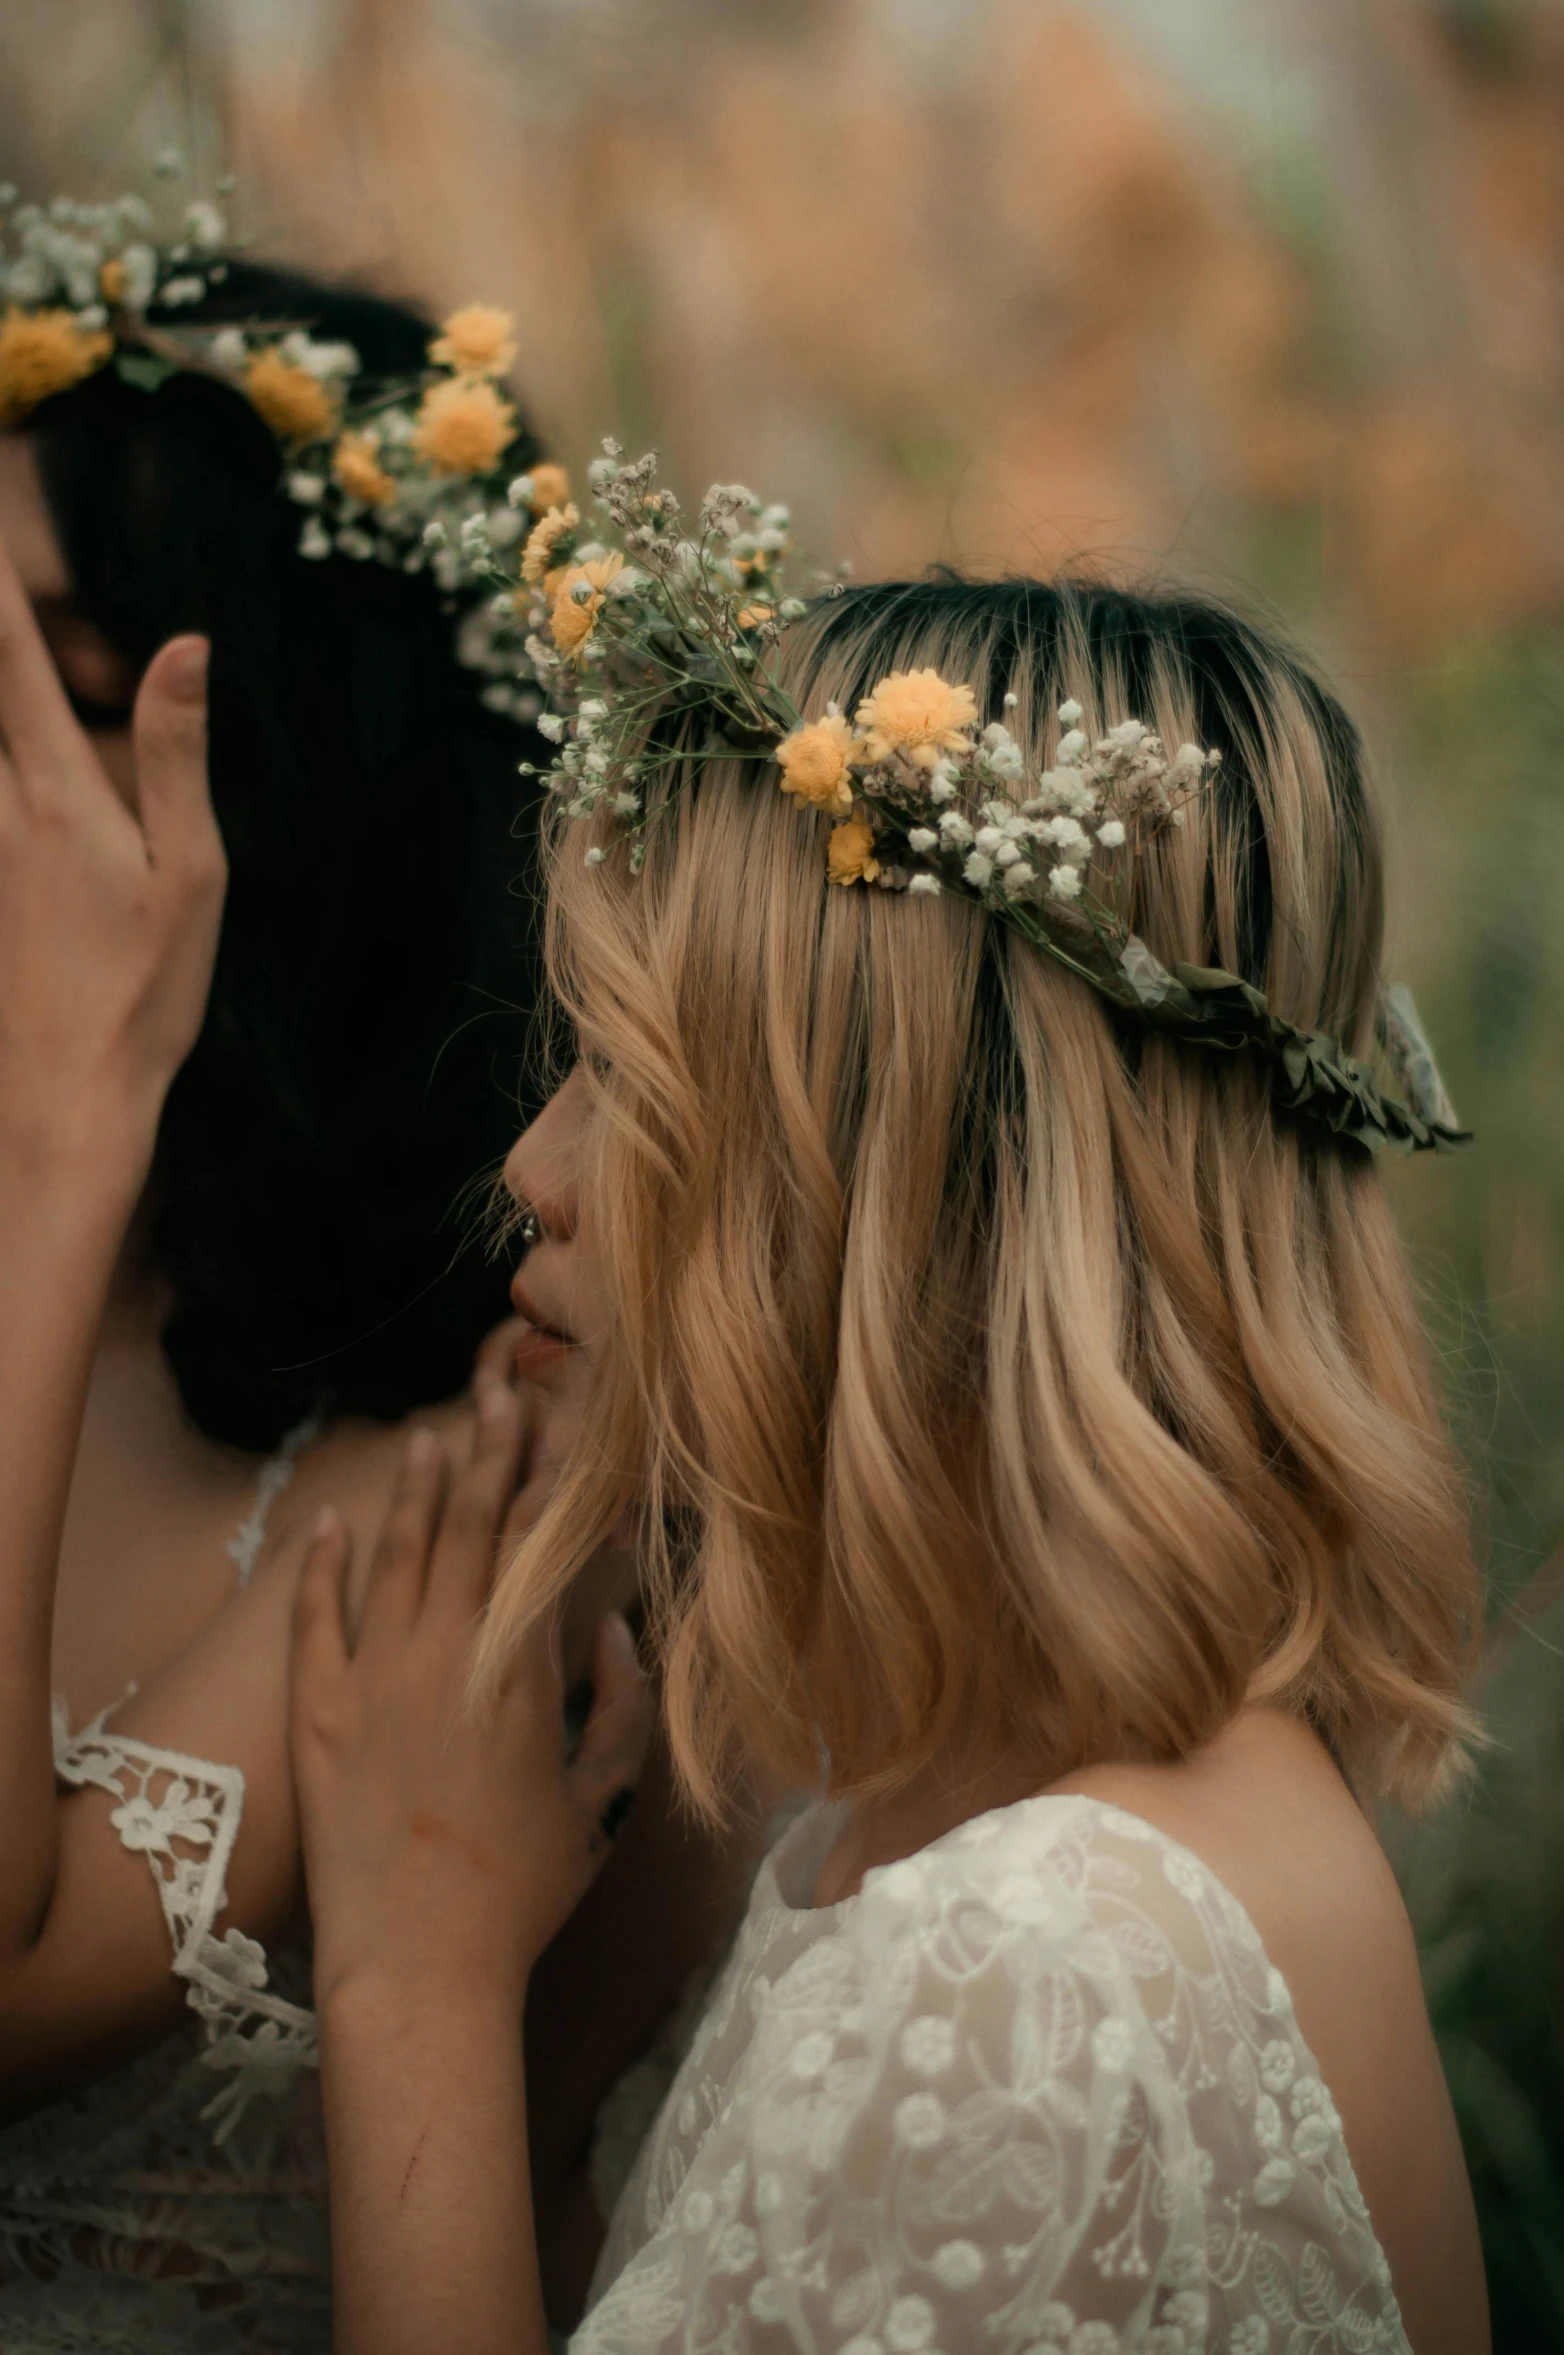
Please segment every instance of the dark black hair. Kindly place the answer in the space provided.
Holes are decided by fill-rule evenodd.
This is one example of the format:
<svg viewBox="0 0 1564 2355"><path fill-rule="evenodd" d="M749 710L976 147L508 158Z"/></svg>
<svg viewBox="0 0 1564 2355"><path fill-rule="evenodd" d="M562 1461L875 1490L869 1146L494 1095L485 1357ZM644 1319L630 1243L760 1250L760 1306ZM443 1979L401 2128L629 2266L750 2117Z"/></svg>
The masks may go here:
<svg viewBox="0 0 1564 2355"><path fill-rule="evenodd" d="M33 420L43 481L80 609L138 669L173 631L198 628L211 636L211 778L231 875L207 1020L164 1110L152 1178L152 1254L174 1289L163 1343L189 1414L211 1437L263 1449L325 1398L336 1411L391 1418L461 1387L480 1335L506 1308L503 1278L479 1250L462 1249L462 1191L503 1152L520 1122L527 1016L541 984L532 894L533 818L516 765L538 741L479 704L479 681L455 659L455 620L430 582L368 563L300 558L301 510L280 494L278 444L239 393L192 372L140 390L109 368L44 406ZM429 323L399 306L235 262L219 295L179 320L264 316L354 344L369 377L413 377L423 366ZM518 470L538 453L524 432L513 451Z"/></svg>

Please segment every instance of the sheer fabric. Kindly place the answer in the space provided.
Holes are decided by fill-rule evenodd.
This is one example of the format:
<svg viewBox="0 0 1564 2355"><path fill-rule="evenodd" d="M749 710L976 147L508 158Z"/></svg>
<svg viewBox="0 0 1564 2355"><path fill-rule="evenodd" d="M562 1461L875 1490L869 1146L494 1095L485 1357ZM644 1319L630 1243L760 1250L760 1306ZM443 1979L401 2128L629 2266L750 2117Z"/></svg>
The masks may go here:
<svg viewBox="0 0 1564 2355"><path fill-rule="evenodd" d="M917 1856L867 1875L861 1895L829 1909L800 1910L836 1827L824 1812L797 1825L762 1871L736 1948L618 2206L572 2355L794 2355L1339 2355L1409 2355L1390 2279L1349 2160L1334 2104L1300 2035L1287 1989L1240 1906L1194 1857L1138 1819L1084 1797L1035 1798L972 1821Z"/></svg>
<svg viewBox="0 0 1564 2355"><path fill-rule="evenodd" d="M56 1722L56 1775L66 1787L100 1787L117 1801L109 1819L125 1847L147 1858L171 1937L171 1969L184 1983L192 2017L148 2054L0 2131L0 2346L10 2355L327 2355L330 2341L324 2150L307 1960L295 1953L271 1966L260 1945L232 1929L219 1939L213 1927L225 1904L225 1875L242 1817L245 1781L236 1767L168 1752L117 1734L101 1718L75 1735ZM265 1516L303 1440L263 1469L256 1507L239 1533L248 1559L235 1561L243 1582L258 1550Z"/></svg>

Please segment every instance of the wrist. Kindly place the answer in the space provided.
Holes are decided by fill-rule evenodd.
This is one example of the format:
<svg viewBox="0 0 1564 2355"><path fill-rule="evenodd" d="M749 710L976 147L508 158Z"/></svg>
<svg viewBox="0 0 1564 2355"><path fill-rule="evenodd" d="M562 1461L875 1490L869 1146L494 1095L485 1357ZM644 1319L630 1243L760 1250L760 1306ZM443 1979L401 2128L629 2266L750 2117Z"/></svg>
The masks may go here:
<svg viewBox="0 0 1564 2355"><path fill-rule="evenodd" d="M401 2049L435 2050L470 2041L475 2035L498 2053L506 2041L518 2039L527 1991L527 1977L472 1969L454 1961L441 1968L377 1962L326 1972L324 1983L317 1967L314 1997L323 2045L339 2053L366 2043L384 2048L386 2038L395 2038Z"/></svg>
<svg viewBox="0 0 1564 2355"><path fill-rule="evenodd" d="M20 1202L35 1201L57 1221L62 1215L90 1219L127 1215L145 1185L156 1142L156 1122L139 1118L122 1108L99 1116L84 1106L75 1118L27 1121L11 1116L0 1119L0 1193L7 1197L9 1216Z"/></svg>

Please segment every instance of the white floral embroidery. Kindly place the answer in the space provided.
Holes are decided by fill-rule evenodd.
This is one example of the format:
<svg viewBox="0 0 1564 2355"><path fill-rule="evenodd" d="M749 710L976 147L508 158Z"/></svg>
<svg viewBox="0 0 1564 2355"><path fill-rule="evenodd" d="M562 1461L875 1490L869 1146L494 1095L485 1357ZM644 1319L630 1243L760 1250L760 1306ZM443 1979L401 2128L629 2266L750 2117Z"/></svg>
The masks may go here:
<svg viewBox="0 0 1564 2355"><path fill-rule="evenodd" d="M966 1825L916 1858L867 1875L860 1897L815 1913L786 1900L784 1885L807 1894L826 1818L803 1819L760 1874L747 1920L617 2210L573 2355L776 2355L783 2347L847 2355L1197 2355L1409 2355L1386 2267L1351 2168L1334 2105L1301 2041L1287 1991L1238 1905L1193 1858L1136 1818L1077 1797L1028 1801Z"/></svg>

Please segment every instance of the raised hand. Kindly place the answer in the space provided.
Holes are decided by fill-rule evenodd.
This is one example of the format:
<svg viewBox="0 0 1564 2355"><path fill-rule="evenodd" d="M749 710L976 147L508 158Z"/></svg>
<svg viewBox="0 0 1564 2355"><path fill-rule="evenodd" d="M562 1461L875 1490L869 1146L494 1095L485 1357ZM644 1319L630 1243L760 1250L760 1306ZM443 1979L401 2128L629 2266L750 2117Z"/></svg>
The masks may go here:
<svg viewBox="0 0 1564 2355"><path fill-rule="evenodd" d="M134 712L138 807L132 812L117 795L71 710L13 567L0 548L0 1168L85 1156L129 1184L140 1182L169 1082L193 1044L205 1010L227 875L206 781L206 640L180 637L161 648L142 681Z"/></svg>
<svg viewBox="0 0 1564 2355"><path fill-rule="evenodd" d="M594 1704L578 1748L568 1756L559 1668L549 1632L541 1629L522 1650L494 1704L476 1708L467 1695L471 1656L509 1502L526 1470L521 1402L497 1382L484 1388L472 1461L453 1483L433 1434L415 1434L373 1563L355 1647L349 1651L345 1606L348 1542L339 1520L325 1515L307 1555L295 1612L293 1747L315 1939L316 1999L324 2017L345 1991L385 1988L400 2002L481 1989L518 2021L529 1970L577 1903L605 1858L622 1793L634 1787L649 1736L652 1710L626 1623L614 1616L601 1623L592 1664Z"/></svg>

